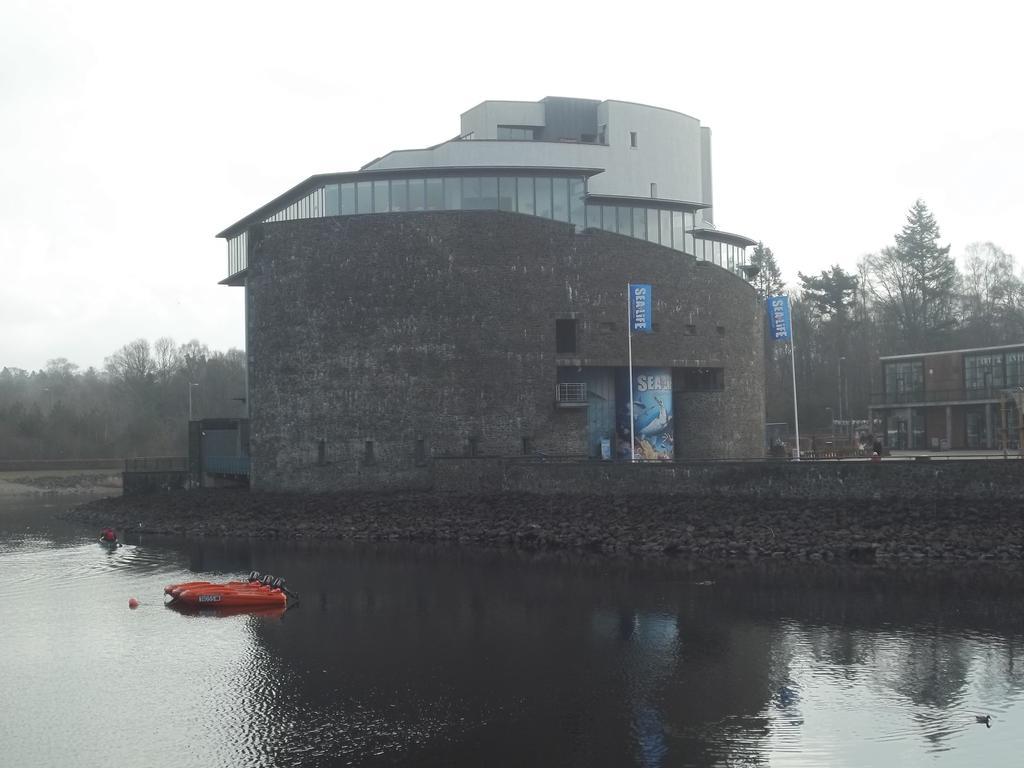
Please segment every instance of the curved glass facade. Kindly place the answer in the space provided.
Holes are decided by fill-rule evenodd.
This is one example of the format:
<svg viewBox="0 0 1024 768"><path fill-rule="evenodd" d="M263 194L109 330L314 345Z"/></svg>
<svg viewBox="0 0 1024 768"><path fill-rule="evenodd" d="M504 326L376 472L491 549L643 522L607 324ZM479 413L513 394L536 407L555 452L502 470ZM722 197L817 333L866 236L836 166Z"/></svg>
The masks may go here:
<svg viewBox="0 0 1024 768"><path fill-rule="evenodd" d="M356 180L323 185L262 221L269 222L371 213L466 210L503 210L574 224L580 230L586 228L599 229L651 242L683 252L734 271L746 261L744 247L694 237L695 213L652 204L605 204L586 200L586 182L583 176L468 174L462 175ZM230 276L247 268L247 248L243 233L228 240Z"/></svg>

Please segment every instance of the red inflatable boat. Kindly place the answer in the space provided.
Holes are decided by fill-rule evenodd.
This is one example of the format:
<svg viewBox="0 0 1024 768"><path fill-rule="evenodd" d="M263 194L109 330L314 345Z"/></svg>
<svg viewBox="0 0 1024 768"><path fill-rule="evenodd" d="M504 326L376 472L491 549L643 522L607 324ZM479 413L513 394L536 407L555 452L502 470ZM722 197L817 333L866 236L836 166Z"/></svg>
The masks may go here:
<svg viewBox="0 0 1024 768"><path fill-rule="evenodd" d="M171 603L198 608L251 609L286 607L289 593L285 586L284 579L252 572L247 581L233 581L225 583L198 581L169 585L163 591L172 598Z"/></svg>

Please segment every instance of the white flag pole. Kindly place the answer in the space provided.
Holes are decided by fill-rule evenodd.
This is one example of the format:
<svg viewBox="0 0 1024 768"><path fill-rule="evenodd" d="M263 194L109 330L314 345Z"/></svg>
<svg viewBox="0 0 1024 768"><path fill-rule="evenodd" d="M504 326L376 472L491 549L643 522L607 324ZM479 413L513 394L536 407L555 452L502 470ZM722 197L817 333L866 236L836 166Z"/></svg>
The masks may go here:
<svg viewBox="0 0 1024 768"><path fill-rule="evenodd" d="M630 286L627 282L627 324L629 380L629 407L630 429L630 452L631 462L635 462L634 419L633 375L632 360L631 332L632 320Z"/></svg>
<svg viewBox="0 0 1024 768"><path fill-rule="evenodd" d="M787 301L790 305L789 320L790 326L791 358L793 389L794 411L795 435L795 440L794 457L796 461L800 461L799 424L797 398L796 378L795 371L795 336L793 327L792 306L787 297Z"/></svg>

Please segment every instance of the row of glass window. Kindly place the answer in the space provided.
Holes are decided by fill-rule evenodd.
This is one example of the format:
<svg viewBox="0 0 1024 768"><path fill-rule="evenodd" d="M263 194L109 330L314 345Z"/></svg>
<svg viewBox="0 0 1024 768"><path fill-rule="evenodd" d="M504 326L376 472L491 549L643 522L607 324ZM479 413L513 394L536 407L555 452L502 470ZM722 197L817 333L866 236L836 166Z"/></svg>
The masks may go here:
<svg viewBox="0 0 1024 768"><path fill-rule="evenodd" d="M741 266L746 264L745 247L715 241L705 240L698 238L695 243L696 249L694 254L697 259L709 261L734 272Z"/></svg>
<svg viewBox="0 0 1024 768"><path fill-rule="evenodd" d="M228 276L233 275L247 268L247 232L243 232L227 240L228 250L228 259L229 263Z"/></svg>
<svg viewBox="0 0 1024 768"><path fill-rule="evenodd" d="M694 237L690 232L694 227L694 214L690 212L673 211L662 209L633 206L600 205L589 202L586 207L587 227L599 229L645 240L692 254L694 253Z"/></svg>
<svg viewBox="0 0 1024 768"><path fill-rule="evenodd" d="M1014 350L1003 353L993 353L964 355L964 367L965 389L970 390L988 390L1002 388L1013 388L1024 385L1024 350Z"/></svg>
<svg viewBox="0 0 1024 768"><path fill-rule="evenodd" d="M353 214L445 210L499 210L522 213L574 224L579 229L586 227L605 230L645 240L684 252L732 270L745 262L744 248L695 238L691 231L695 225L694 213L638 206L585 204L586 186L583 177L515 176L447 177L367 180L324 185L263 221L270 222ZM232 250L234 238L229 243L229 268L232 274L246 267L244 246Z"/></svg>
<svg viewBox="0 0 1024 768"><path fill-rule="evenodd" d="M266 222L273 222L322 217L326 215L325 210L325 190L321 186L306 196L264 220Z"/></svg>
<svg viewBox="0 0 1024 768"><path fill-rule="evenodd" d="M990 392L997 389L1024 386L1024 350L1013 351L964 355L964 388L969 392ZM923 361L899 361L884 364L884 373L886 394L891 397L902 395L923 397L924 389ZM949 395L956 396L957 392Z"/></svg>
<svg viewBox="0 0 1024 768"><path fill-rule="evenodd" d="M574 224L581 228L585 226L584 211L585 184L583 177L482 176L357 181L328 185L324 189L325 216L373 213L444 210L503 210L522 213Z"/></svg>

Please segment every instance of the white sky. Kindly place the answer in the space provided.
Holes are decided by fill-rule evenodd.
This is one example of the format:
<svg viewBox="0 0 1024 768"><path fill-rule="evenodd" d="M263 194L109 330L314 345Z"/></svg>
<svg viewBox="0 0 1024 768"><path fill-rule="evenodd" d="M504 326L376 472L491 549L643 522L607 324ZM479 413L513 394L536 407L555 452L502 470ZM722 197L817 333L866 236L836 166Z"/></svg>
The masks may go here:
<svg viewBox="0 0 1024 768"><path fill-rule="evenodd" d="M859 256L890 244L916 197L926 199L956 256L972 241L989 240L1023 257L1024 147L1021 31L1024 13L1011 2L805 2L534 3L228 2L69 2L0 0L0 365L36 369L55 356L99 367L107 355L135 337L197 338L218 350L243 344L242 290L216 285L226 274L226 246L214 234L313 173L353 170L389 150L427 146L457 134L460 113L486 99L536 100L551 95L642 102L686 112L711 127L717 226L762 240L773 249L787 279L837 263L852 270Z"/></svg>

